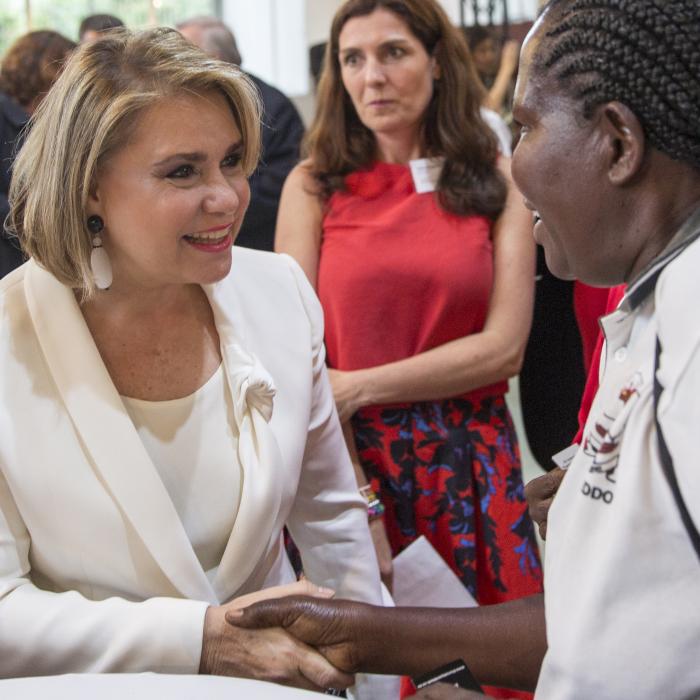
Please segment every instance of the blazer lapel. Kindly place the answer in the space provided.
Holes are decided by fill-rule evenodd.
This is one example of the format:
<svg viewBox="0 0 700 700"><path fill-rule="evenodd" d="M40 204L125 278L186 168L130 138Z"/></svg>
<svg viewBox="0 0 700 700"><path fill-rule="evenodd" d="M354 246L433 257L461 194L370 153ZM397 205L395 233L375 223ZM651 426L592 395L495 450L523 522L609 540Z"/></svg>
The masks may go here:
<svg viewBox="0 0 700 700"><path fill-rule="evenodd" d="M276 544L279 533L277 525L282 494L283 462L275 436L270 427L275 389L271 377L256 357L244 345L246 339L241 328L234 328L233 318L243 319L244 315L238 310L234 294L219 298L225 293L221 285L204 287L209 298L220 338L223 360L231 394L238 431L238 454L243 475L239 511L214 582L214 587L221 599L226 598L241 588L267 553L271 544Z"/></svg>
<svg viewBox="0 0 700 700"><path fill-rule="evenodd" d="M60 395L95 467L100 473L113 496L164 573L185 598L218 603L217 598L194 552L171 500L125 409L104 365L81 313L72 291L31 260L25 278L25 292L35 331Z"/></svg>

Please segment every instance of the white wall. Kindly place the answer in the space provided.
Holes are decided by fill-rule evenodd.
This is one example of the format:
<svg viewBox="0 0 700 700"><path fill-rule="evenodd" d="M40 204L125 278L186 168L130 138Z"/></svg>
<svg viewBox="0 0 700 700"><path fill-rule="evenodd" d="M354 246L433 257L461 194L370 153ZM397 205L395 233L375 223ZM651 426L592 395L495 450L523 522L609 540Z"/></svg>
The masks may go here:
<svg viewBox="0 0 700 700"><path fill-rule="evenodd" d="M223 0L223 19L233 29L242 54L244 67L292 96L307 95L311 90L308 62L308 48L327 39L332 17L344 0ZM539 0L509 0L509 19L514 22L534 18ZM460 0L440 0L452 21L458 24L460 19ZM466 24L474 23L473 13L467 11ZM467 2L466 9L472 4Z"/></svg>
<svg viewBox="0 0 700 700"><path fill-rule="evenodd" d="M243 67L291 95L300 95L308 93L310 89L306 19L306 0L223 0L223 19L234 32L243 60Z"/></svg>

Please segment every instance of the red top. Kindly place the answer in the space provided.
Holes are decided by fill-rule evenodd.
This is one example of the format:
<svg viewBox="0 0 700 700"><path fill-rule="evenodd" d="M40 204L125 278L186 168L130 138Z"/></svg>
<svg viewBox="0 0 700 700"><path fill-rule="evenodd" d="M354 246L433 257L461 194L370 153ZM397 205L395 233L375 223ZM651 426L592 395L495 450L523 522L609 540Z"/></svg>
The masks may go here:
<svg viewBox="0 0 700 700"><path fill-rule="evenodd" d="M346 178L347 191L337 192L331 197L324 220L318 277L318 291L325 315L328 361L330 366L342 370L353 370L377 366L412 356L450 341L482 330L487 314L493 279L493 257L490 220L482 216L459 217L445 212L439 205L434 193L416 194L409 166L377 162L371 169L353 173ZM475 393L505 393L508 383L504 381Z"/></svg>
<svg viewBox="0 0 700 700"><path fill-rule="evenodd" d="M585 387L578 413L578 431L572 442L580 444L582 440L583 432L592 404L599 385L599 372L604 338L603 333L599 330L596 344L594 349ZM627 287L623 284L606 290L607 296L606 307L601 315L606 315L613 312L620 304Z"/></svg>

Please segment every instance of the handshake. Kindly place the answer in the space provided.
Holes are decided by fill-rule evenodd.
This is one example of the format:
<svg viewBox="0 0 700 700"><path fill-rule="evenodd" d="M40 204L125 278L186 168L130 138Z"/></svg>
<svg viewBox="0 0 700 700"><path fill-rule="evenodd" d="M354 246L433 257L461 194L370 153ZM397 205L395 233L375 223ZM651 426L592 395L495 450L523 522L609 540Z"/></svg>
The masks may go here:
<svg viewBox="0 0 700 700"><path fill-rule="evenodd" d="M319 587L304 579L293 584L275 587L237 598L225 605L208 608L206 612L200 669L199 673L253 678L311 690L344 689L354 684L354 673L360 669L362 659L354 625L345 624L346 618L358 618L373 607L347 601L330 601L334 594L332 590Z"/></svg>
<svg viewBox="0 0 700 700"><path fill-rule="evenodd" d="M398 642L401 632L396 626L398 610L343 600L331 600L334 591L318 587L304 579L294 584L272 588L236 599L226 605L209 608L206 613L200 673L252 678L317 691L349 688L354 682L354 674L358 672L398 674L426 671L425 663L435 665L430 653L424 654L417 648L405 658ZM444 685L436 685L421 691L416 697L425 700L460 700L484 696ZM425 658L417 663L414 656ZM405 609L408 616L413 609Z"/></svg>

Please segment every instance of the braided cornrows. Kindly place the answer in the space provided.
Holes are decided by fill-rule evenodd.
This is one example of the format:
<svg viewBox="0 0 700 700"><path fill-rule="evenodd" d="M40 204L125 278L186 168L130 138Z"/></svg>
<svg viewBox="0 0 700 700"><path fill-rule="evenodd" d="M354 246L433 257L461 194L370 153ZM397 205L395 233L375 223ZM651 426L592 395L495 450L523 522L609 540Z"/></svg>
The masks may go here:
<svg viewBox="0 0 700 700"><path fill-rule="evenodd" d="M659 150L700 170L700 0L551 0L545 9L545 31L536 67L545 71L554 70L565 90L581 102L584 116L589 119L597 105L614 100L625 103L638 117L650 142Z"/></svg>

